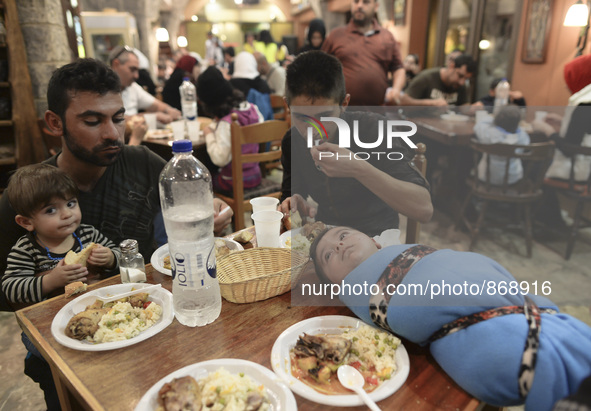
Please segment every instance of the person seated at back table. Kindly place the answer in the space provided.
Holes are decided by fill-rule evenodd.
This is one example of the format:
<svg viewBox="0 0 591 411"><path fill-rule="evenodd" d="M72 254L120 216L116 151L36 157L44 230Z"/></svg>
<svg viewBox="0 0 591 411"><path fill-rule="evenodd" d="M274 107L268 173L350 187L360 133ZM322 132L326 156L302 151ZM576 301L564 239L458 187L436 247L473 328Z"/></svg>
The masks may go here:
<svg viewBox="0 0 591 411"><path fill-rule="evenodd" d="M241 91L246 98L251 88L253 88L263 94L270 94L271 90L265 80L263 80L258 70L256 59L253 54L246 52L241 52L234 58L234 72L230 81L233 87Z"/></svg>
<svg viewBox="0 0 591 411"><path fill-rule="evenodd" d="M66 172L74 181L80 191L78 199L82 215L82 223L92 225L116 244L125 239L132 238L138 241L141 253L148 262L156 246L155 233L155 221L162 223L158 185L159 176L166 162L144 146L132 146L124 145L125 110L121 96L121 84L118 75L102 62L92 59L80 59L56 70L49 82L47 89L48 110L45 114L46 123L52 132L62 136L62 151L44 162ZM5 272L6 258L11 248L26 231L15 222L16 213L11 207L6 196L1 196L0 204L0 272ZM231 223L232 211L219 216L219 212L228 206L222 200L214 199L214 231L220 232ZM12 310L1 292L1 310Z"/></svg>
<svg viewBox="0 0 591 411"><path fill-rule="evenodd" d="M558 400L575 392L581 383L591 372L591 328L575 318L558 312L557 307L545 297L522 292L520 285L506 269L491 259L475 253L438 250L422 245L394 245L383 249L372 239L357 230L341 226L328 229L316 237L310 249L318 277L327 284L341 285L339 298L362 320L420 345L428 345L435 360L454 381L477 399L496 406L511 406L525 403L525 410L547 411ZM366 295L346 292L347 286L366 284L377 289ZM414 294L411 290L425 290L427 294ZM485 287L483 294L478 293L481 287Z"/></svg>
<svg viewBox="0 0 591 411"><path fill-rule="evenodd" d="M495 78L491 83L489 89L488 95L484 96L478 101L472 104L472 108L478 109L479 107L483 107L487 109L491 113L494 106L496 94L496 87L503 78ZM526 102L521 91L511 90L509 93L509 103L514 104L518 106L524 107L526 106Z"/></svg>
<svg viewBox="0 0 591 411"><path fill-rule="evenodd" d="M452 63L447 66L423 70L413 79L405 90L404 94L401 98L401 105L410 106L446 106L450 105L459 106L469 103L466 85L466 80L470 79L476 71L477 67L476 63L471 56L463 54L455 58Z"/></svg>
<svg viewBox="0 0 591 411"><path fill-rule="evenodd" d="M474 130L477 140L482 143L489 144L495 144L499 143L508 144L526 145L530 144L530 136L522 129L518 126L521 120L521 112L518 106L513 105L509 105L501 108L492 120L486 119L476 124ZM490 183L499 185L504 183L505 172L505 160L501 157L495 156L491 156L490 177ZM508 184L513 184L519 181L523 176L523 170L521 159L514 158L510 160L509 169ZM486 153L480 160L478 168L478 176L480 180L486 181L487 163Z"/></svg>
<svg viewBox="0 0 591 411"><path fill-rule="evenodd" d="M181 118L181 112L156 98L143 89L140 85L135 82L139 75L139 59L130 47L124 46L117 46L110 53L108 59L111 67L116 72L120 79L122 89L121 94L124 104L126 117L138 114L141 111L156 112L158 121L166 124Z"/></svg>
<svg viewBox="0 0 591 411"><path fill-rule="evenodd" d="M179 87L183 84L184 78L188 78L191 82L195 83L201 70L201 67L198 61L195 57L188 55L183 55L177 62L174 71L164 85L162 92L162 98L165 103L178 110L182 110L181 101L181 97Z"/></svg>
<svg viewBox="0 0 591 411"><path fill-rule="evenodd" d="M302 217L313 217L328 224L340 224L346 221L354 221L355 226L370 235L376 235L389 228L398 228L399 220L398 213L422 222L429 221L433 212L433 208L427 182L412 162L415 153L399 138L392 138L392 148L387 148L385 140L379 147L370 150L362 148L352 140L350 149L338 147L338 133L334 122L323 123L328 135L323 137L323 143L307 148L307 130L311 117L318 119L327 116L337 117L349 123L357 122L362 142L375 142L381 120L385 124L385 117L374 113L345 111L350 98L345 90L345 81L341 64L337 58L320 51L310 51L299 55L287 68L286 100L291 109L293 126L282 139L282 157L283 173L281 211L287 214L290 210L298 211ZM353 158L352 153L367 151L388 153L395 152L402 154L402 158L393 160L373 155L367 160ZM309 195L319 204L317 210L304 201Z"/></svg>
<svg viewBox="0 0 591 411"><path fill-rule="evenodd" d="M233 188L232 179L232 164L231 115L235 112L238 116L238 123L242 126L264 122L263 117L256 105L246 101L241 91L233 88L218 69L210 66L198 79L197 91L199 99L204 103L205 109L215 119L204 129L207 151L213 163L220 168L217 172L213 172L213 186L218 191L231 192ZM261 171L258 163L243 164L243 180L245 189L257 187L262 181ZM244 144L242 148L242 153L257 153L259 149L259 144Z"/></svg>

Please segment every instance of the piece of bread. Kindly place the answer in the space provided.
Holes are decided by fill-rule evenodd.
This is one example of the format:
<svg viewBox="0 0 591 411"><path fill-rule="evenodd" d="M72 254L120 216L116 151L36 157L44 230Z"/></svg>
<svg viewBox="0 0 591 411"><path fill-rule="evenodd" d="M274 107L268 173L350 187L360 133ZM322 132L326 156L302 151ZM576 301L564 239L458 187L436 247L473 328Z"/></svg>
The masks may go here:
<svg viewBox="0 0 591 411"><path fill-rule="evenodd" d="M89 243L84 249L77 253L71 250L67 253L64 259L66 265L75 264L81 264L82 266L86 266L87 259L88 259L92 250L96 245L95 243Z"/></svg>
<svg viewBox="0 0 591 411"><path fill-rule="evenodd" d="M297 228L302 226L302 219L298 211L294 212L290 212L286 215L284 216L283 220L283 224L286 230L288 231L292 229Z"/></svg>
<svg viewBox="0 0 591 411"><path fill-rule="evenodd" d="M88 285L79 281L78 281L65 285L65 298L68 298L75 294L81 293L86 291Z"/></svg>
<svg viewBox="0 0 591 411"><path fill-rule="evenodd" d="M232 238L233 240L238 242L242 244L245 244L250 242L254 236L251 232L247 230L243 230Z"/></svg>

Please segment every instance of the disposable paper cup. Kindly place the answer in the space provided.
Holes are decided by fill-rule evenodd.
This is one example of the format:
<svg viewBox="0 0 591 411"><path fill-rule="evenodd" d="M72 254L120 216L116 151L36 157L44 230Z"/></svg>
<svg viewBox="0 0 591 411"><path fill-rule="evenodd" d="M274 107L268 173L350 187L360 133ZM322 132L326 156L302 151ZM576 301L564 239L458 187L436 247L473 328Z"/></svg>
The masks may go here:
<svg viewBox="0 0 591 411"><path fill-rule="evenodd" d="M283 213L277 211L265 210L252 214L252 218L255 224L256 239L259 247L280 247L280 242L279 238L280 234L280 226Z"/></svg>
<svg viewBox="0 0 591 411"><path fill-rule="evenodd" d="M272 197L258 197L250 200L250 204L252 205L253 209L253 214L262 211L268 210L275 211L279 202L279 199Z"/></svg>
<svg viewBox="0 0 591 411"><path fill-rule="evenodd" d="M157 117L156 113L145 113L144 115L144 119L148 130L156 130L157 128Z"/></svg>
<svg viewBox="0 0 591 411"><path fill-rule="evenodd" d="M535 121L544 121L548 113L549 112L543 111L536 111L535 114Z"/></svg>
<svg viewBox="0 0 591 411"><path fill-rule="evenodd" d="M172 128L174 138L175 142L177 140L183 140L185 137L185 121L183 120L179 120L170 123Z"/></svg>
<svg viewBox="0 0 591 411"><path fill-rule="evenodd" d="M187 124L187 130L189 139L193 141L198 141L200 137L200 124L198 120L194 120L192 121L187 121L186 126Z"/></svg>

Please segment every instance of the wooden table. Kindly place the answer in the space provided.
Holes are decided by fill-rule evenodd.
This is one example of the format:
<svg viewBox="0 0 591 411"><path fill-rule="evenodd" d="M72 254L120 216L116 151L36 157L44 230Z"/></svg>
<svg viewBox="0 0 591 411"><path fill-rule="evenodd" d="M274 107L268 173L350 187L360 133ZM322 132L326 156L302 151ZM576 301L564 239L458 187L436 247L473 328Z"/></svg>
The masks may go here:
<svg viewBox="0 0 591 411"><path fill-rule="evenodd" d="M77 351L58 344L51 335L50 327L54 316L70 299L59 296L18 311L16 316L20 326L51 365L63 409L120 410L132 410L147 390L164 376L185 366L207 360L223 358L237 358L253 361L271 369L270 356L272 346L280 334L291 325L308 318L323 315L354 315L345 307L307 307L291 306L290 292L281 296L251 304L233 304L224 300L220 317L210 325L194 328L183 326L176 320L167 328L150 339L122 349L100 352ZM383 410L474 410L479 403L455 384L434 361L427 350L405 342L410 358L410 373L406 382L395 394L379 403ZM147 265L148 283L160 283L167 289L171 290L171 278ZM296 395L298 407L301 411L329 409L328 407L314 403ZM115 276L90 286L91 289L120 283L120 276ZM355 407L351 410L364 410L366 407Z"/></svg>

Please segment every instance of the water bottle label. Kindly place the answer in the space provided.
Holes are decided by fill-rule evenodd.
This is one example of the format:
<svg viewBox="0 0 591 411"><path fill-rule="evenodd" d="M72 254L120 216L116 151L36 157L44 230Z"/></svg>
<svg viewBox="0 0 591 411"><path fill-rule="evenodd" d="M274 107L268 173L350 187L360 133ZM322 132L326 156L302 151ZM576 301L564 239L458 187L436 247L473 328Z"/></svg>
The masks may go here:
<svg viewBox="0 0 591 411"><path fill-rule="evenodd" d="M212 250L208 253L186 253L176 252L171 256L172 264L172 274L173 280L180 286L195 289L205 287L206 275L216 278L216 272L215 255L211 259Z"/></svg>
<svg viewBox="0 0 591 411"><path fill-rule="evenodd" d="M217 270L215 254L215 244L211 249L207 258L207 271L210 277L214 279L217 277Z"/></svg>

